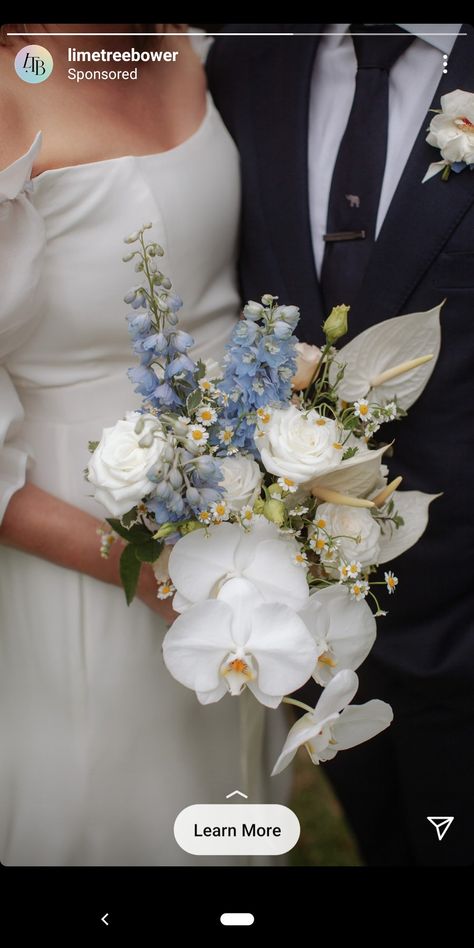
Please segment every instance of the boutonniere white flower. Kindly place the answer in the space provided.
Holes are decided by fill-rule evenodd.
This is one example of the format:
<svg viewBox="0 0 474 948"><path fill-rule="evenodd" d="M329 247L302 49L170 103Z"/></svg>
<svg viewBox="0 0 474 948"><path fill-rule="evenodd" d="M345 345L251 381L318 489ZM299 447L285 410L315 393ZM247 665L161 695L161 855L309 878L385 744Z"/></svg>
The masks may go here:
<svg viewBox="0 0 474 948"><path fill-rule="evenodd" d="M458 89L441 97L441 108L430 122L429 133L426 139L427 143L439 149L443 160L430 164L422 182L422 184L438 173L442 171L442 180L448 180L451 171L458 173L467 167L474 170L474 94Z"/></svg>

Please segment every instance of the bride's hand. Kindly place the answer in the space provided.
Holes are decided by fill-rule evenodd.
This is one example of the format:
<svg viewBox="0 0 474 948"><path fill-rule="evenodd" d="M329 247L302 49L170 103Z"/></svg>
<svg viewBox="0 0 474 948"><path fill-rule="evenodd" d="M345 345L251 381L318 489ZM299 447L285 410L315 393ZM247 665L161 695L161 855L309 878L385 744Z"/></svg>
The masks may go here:
<svg viewBox="0 0 474 948"><path fill-rule="evenodd" d="M157 598L157 582L150 564L143 564L140 575L137 593L138 597L151 609L155 612L169 625L178 617L178 613L174 611L172 606L173 596L165 600L161 600Z"/></svg>

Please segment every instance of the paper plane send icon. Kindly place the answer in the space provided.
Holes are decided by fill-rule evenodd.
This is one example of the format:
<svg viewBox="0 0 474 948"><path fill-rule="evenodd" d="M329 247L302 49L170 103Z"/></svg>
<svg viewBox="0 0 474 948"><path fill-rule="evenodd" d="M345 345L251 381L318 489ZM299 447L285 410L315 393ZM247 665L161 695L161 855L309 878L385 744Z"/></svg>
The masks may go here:
<svg viewBox="0 0 474 948"><path fill-rule="evenodd" d="M454 816L444 816L440 817L428 816L427 820L435 827L439 842L441 841L447 832L451 825L454 819Z"/></svg>

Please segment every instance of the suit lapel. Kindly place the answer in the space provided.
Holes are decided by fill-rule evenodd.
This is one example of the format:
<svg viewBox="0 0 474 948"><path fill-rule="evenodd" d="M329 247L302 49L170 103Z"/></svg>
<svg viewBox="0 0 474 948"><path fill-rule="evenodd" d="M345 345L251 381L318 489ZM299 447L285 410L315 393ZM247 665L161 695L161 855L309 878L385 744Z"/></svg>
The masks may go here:
<svg viewBox="0 0 474 948"><path fill-rule="evenodd" d="M301 338L311 336L323 319L323 308L314 261L309 214L307 142L311 75L319 38L312 36L269 38L266 57L262 57L259 79L259 94L255 109L257 126L256 133L260 180L264 183L260 194L267 226L268 238L272 245L285 288L285 299L281 302L296 303L301 307L302 317L298 331ZM306 30L319 31L319 25L310 24ZM305 26L297 26L305 33Z"/></svg>
<svg viewBox="0 0 474 948"><path fill-rule="evenodd" d="M353 303L351 314L351 334L355 335L370 324L399 313L422 277L474 200L474 171L465 170L458 174L452 173L448 181L444 182L439 174L423 184L422 179L430 163L439 160L439 153L425 142L429 120L428 116L420 131L392 201L372 254L366 275L357 298ZM467 37L458 37L449 60L448 73L442 77L432 102L432 108L438 108L441 95L458 88L474 92L474 32L464 25L462 31L469 32Z"/></svg>

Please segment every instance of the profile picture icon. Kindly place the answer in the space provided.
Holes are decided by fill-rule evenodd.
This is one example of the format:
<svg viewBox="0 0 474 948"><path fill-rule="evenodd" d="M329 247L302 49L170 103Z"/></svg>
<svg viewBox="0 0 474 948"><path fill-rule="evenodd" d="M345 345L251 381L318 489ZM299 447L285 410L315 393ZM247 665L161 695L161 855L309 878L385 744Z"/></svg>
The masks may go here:
<svg viewBox="0 0 474 948"><path fill-rule="evenodd" d="M42 82L49 78L53 70L53 58L49 51L44 47L39 45L29 45L22 48L17 54L15 58L15 70L20 79L31 84L37 84Z"/></svg>

